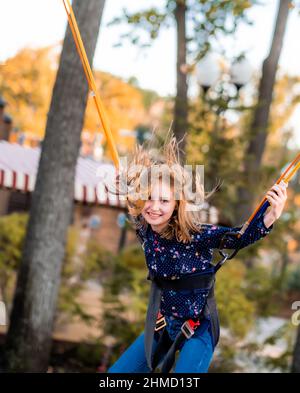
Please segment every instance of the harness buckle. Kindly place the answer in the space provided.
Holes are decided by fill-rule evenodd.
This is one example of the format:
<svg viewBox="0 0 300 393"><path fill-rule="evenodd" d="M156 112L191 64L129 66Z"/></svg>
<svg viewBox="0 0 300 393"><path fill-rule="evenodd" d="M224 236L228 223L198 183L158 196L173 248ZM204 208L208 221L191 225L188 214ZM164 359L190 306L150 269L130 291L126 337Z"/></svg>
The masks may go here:
<svg viewBox="0 0 300 393"><path fill-rule="evenodd" d="M157 331L161 330L161 329L167 325L166 322L165 318L166 317L162 316L158 318L156 322L156 326L154 330Z"/></svg>
<svg viewBox="0 0 300 393"><path fill-rule="evenodd" d="M182 332L188 340L194 333L194 327L200 325L200 321L195 322L191 319L189 319L182 324L181 329Z"/></svg>

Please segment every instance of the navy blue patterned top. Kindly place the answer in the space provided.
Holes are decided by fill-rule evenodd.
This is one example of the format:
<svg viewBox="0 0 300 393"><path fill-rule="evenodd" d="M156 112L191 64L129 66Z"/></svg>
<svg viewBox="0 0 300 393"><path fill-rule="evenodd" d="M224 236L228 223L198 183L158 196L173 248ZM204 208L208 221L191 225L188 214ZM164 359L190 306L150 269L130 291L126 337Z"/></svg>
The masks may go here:
<svg viewBox="0 0 300 393"><path fill-rule="evenodd" d="M226 231L238 232L242 226L232 227L219 226L211 224L202 224L199 233L192 233L192 240L188 243L179 242L175 239L166 239L161 237L159 233L153 230L149 223L146 229L136 229L136 233L142 245L145 255L147 267L152 274L161 278L174 279L179 278L184 274L196 272L208 272L212 269L213 249L219 248L221 240ZM205 304L208 294L208 290L198 289L176 291L172 290L162 290L160 310L162 314L166 316L167 322L179 319L179 326L182 321L191 318L195 318L199 316ZM242 235L240 248L243 248L253 243L266 236L273 229L273 223L268 229L263 222L263 214L259 218L255 218L246 232ZM223 248L234 249L238 240L234 238L228 238L224 244Z"/></svg>

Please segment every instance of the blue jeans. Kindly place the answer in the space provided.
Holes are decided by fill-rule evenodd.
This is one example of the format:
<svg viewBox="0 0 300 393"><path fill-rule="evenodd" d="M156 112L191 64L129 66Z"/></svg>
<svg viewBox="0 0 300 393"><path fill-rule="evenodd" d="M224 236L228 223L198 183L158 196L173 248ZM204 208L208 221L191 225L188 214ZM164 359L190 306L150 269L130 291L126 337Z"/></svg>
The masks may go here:
<svg viewBox="0 0 300 393"><path fill-rule="evenodd" d="M212 360L214 350L212 342L212 337L209 322L199 326L195 331L194 335L190 338L185 340L183 345L179 348L179 355L175 364L174 373L206 373ZM147 364L144 347L144 330L137 338L122 354L119 358L107 371L109 373L144 373L151 372ZM157 342L154 338L153 343L153 351L156 349Z"/></svg>

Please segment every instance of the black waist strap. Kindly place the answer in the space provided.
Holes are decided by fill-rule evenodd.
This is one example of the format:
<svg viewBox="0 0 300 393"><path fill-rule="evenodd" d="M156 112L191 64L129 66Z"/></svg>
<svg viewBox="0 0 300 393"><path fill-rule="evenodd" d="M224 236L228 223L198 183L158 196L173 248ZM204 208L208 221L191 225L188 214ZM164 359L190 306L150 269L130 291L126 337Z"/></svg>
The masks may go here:
<svg viewBox="0 0 300 393"><path fill-rule="evenodd" d="M199 289L208 289L213 285L215 273L196 273L194 274L187 274L180 278L172 280L168 279L164 279L157 277L150 277L150 273L148 278L155 282L160 289L178 290Z"/></svg>

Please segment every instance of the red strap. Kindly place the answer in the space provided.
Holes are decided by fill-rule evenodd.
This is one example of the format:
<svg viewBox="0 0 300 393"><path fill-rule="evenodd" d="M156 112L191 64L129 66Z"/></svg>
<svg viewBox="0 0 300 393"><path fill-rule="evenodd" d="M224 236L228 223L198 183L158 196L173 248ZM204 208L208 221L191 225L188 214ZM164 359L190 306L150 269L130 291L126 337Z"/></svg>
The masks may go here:
<svg viewBox="0 0 300 393"><path fill-rule="evenodd" d="M188 322L192 329L194 329L194 327L200 325L200 321L199 320L197 321L196 322L191 319L189 319Z"/></svg>

